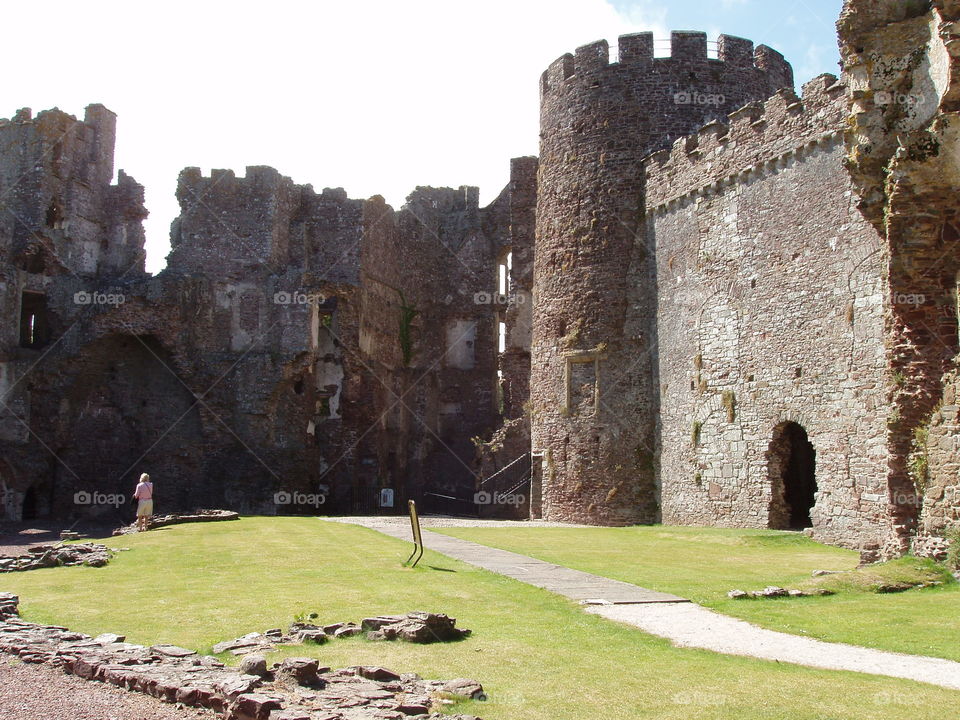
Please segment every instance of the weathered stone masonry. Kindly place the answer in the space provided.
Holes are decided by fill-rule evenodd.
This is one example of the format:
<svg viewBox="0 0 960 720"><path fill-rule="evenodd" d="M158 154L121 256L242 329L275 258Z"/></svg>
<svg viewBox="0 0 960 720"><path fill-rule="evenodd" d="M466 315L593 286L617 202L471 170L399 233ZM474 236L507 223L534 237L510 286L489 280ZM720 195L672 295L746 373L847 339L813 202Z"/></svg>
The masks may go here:
<svg viewBox="0 0 960 720"><path fill-rule="evenodd" d="M143 189L124 174L111 186L115 118L98 105L81 122L57 110L0 121L0 304L14 321L0 328L0 502L7 517L79 514L75 492L126 492L141 469L154 472L169 510L215 504L249 512L372 512L383 488L435 510L619 525L655 521L747 527L808 528L815 537L878 555L943 551L945 530L960 521L958 284L960 229L956 68L960 52L960 3L848 0L839 24L844 74L816 78L794 95L792 69L775 50L723 35L713 59L704 33L673 33L671 57L655 57L650 33L620 37L615 63L605 41L587 45L553 63L541 78L541 155L512 160L510 183L489 207L479 208L476 188L418 188L398 211L378 197L355 201L340 190L298 186L272 168L181 173L167 269L154 278L143 272ZM514 494L507 505L475 505L473 492ZM326 498L322 507L288 499L298 494Z"/></svg>
<svg viewBox="0 0 960 720"><path fill-rule="evenodd" d="M888 428L886 438L889 461L888 485L892 530L882 554L896 554L909 547L912 535L919 531L916 547L937 547L937 536L960 520L960 447L958 443L957 359L958 355L957 286L960 269L960 233L958 229L960 170L956 164L960 115L960 4L952 0L935 0L931 3L871 2L848 0L838 24L845 82L849 85L850 117L845 137L848 151L848 167L861 199L860 209L879 231L889 254L887 273L891 301L886 321L890 377Z"/></svg>
<svg viewBox="0 0 960 720"><path fill-rule="evenodd" d="M886 371L883 324L886 301L882 279L885 256L879 236L858 211L849 176L843 169L842 131L846 110L844 87L832 76L822 76L805 85L802 99L785 89L763 104L751 104L730 116L729 125L713 124L649 159L646 168L647 219L645 241L656 253L658 372L660 399L660 457L664 522L736 526L813 527L817 538L840 543L869 538L877 542L886 530ZM790 504L789 448L788 427L801 427L815 450L815 495L808 496L809 519Z"/></svg>
<svg viewBox="0 0 960 720"><path fill-rule="evenodd" d="M671 58L654 58L652 33L620 37L618 62L610 65L606 41L587 45L553 63L541 79L541 143L535 268L531 398L533 449L542 456L544 518L620 525L657 520L656 457L657 394L652 386L657 342L653 322L656 300L651 282L653 255L638 237L643 210L643 158L709 121L793 83L791 67L776 52L742 39L721 35L718 60L709 59L705 33L673 33Z"/></svg>
<svg viewBox="0 0 960 720"><path fill-rule="evenodd" d="M0 498L6 518L97 513L126 517L109 506L76 502L85 493L129 495L135 477L146 469L158 480L158 499L166 511L216 505L248 512L370 512L378 509L380 489L392 488L397 509L410 496L435 509L469 513L477 473L475 437L488 437L501 420L498 400L497 303L476 299L496 292L497 260L512 247L529 263L533 239L519 217L535 195L535 159L516 159L510 185L489 208L479 208L476 188L418 189L398 213L378 199L350 200L342 190L298 186L272 168L250 167L242 179L219 169L206 178L194 167L181 172L177 193L182 212L172 225L168 267L155 278L143 272L142 189L121 172L119 185L111 187L114 116L92 105L83 123L55 109L32 118L26 110L3 124L3 180L2 295L7 314L22 320L5 324L3 339ZM503 372L518 394L525 392L520 319L510 319L519 359Z"/></svg>

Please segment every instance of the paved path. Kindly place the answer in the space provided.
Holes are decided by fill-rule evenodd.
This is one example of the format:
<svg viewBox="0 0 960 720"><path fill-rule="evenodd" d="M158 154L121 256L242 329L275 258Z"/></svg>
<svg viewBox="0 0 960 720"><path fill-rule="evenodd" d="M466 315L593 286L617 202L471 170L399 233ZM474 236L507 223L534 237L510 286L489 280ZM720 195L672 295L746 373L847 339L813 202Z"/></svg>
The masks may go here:
<svg viewBox="0 0 960 720"><path fill-rule="evenodd" d="M904 678L960 690L960 663L942 659L901 654L824 641L763 629L741 620L716 613L678 597L556 565L514 553L424 530L423 539L427 548L478 567L540 587L588 605L588 612L637 627L651 634L669 639L674 645L832 670L842 670ZM334 520L360 525L409 542L412 538L408 519L395 517L349 517ZM497 521L470 521L423 518L423 527L502 526ZM522 525L528 527L541 525L527 522Z"/></svg>
<svg viewBox="0 0 960 720"><path fill-rule="evenodd" d="M550 591L581 602L610 603L688 603L683 598L552 564L522 555L423 530L422 535L424 543L427 548L464 562ZM352 521L396 538L407 541L412 540L409 519L399 523L370 522L367 518L345 518L340 521Z"/></svg>

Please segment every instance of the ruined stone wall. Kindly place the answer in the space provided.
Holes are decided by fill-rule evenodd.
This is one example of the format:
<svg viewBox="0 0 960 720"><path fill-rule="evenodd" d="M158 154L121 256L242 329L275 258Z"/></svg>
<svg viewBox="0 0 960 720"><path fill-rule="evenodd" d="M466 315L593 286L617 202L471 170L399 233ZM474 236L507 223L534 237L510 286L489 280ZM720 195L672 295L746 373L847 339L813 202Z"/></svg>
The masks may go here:
<svg viewBox="0 0 960 720"><path fill-rule="evenodd" d="M149 471L156 481L158 507L173 511L213 505L260 513L378 511L380 488L395 489L395 509L408 498L453 496L457 512L471 512L476 469L475 437L488 437L498 423L496 302L478 302L476 296L494 285L497 258L510 243L511 222L532 207L531 191L524 185L522 203L509 188L489 208L479 209L476 188L418 190L397 214L379 201L350 200L341 188L314 192L268 167L249 167L244 178L222 169L205 178L196 167L182 171L177 192L182 214L174 221L167 268L153 279L142 274L142 189L125 175L112 187L113 114L93 105L85 125L56 110L41 114L35 123L25 113L0 129L8 134L2 177L30 223L3 223L0 299L17 317L24 289L44 298L49 349L35 368L38 350L18 348L24 321L3 326L0 386L5 395L0 430L4 461L0 471L3 512L12 516L94 514L123 521L130 508L77 505L76 496L128 494L139 472ZM43 166L14 189L25 153L53 153L54 129L65 137L57 166ZM407 358L400 340L401 302L394 288L404 291L412 311ZM132 246L141 264L126 276L113 271ZM108 289L112 302L75 300ZM44 214L52 199L62 200L55 217Z"/></svg>
<svg viewBox="0 0 960 720"><path fill-rule="evenodd" d="M754 103L732 114L727 124L714 123L649 158L646 167L647 220L644 241L657 260L657 363L661 410L659 449L664 523L751 527L789 527L790 519L784 504L784 464L779 445L786 422L802 426L814 448L817 491L810 517L815 538L852 547L878 542L884 533L887 508L885 435L888 418L884 331L886 258L881 238L856 208L857 199L843 165L842 131L846 114L845 88L832 76L822 76L805 85L802 99L785 89L764 104Z"/></svg>
<svg viewBox="0 0 960 720"><path fill-rule="evenodd" d="M101 105L89 105L83 121L56 109L42 112L33 118L30 109L23 109L10 120L0 120L0 190L3 194L3 215L0 219L0 248L8 260L29 271L70 272L82 276L143 274L142 221L146 216L142 187L121 172L117 185L112 185L116 116Z"/></svg>
<svg viewBox="0 0 960 720"><path fill-rule="evenodd" d="M512 159L510 184L506 190L509 194L509 244L500 249L500 262L505 262L505 251L511 253L506 287L500 287L499 279L477 298L493 303L496 321L502 324L502 349L498 341L499 396L498 401L501 424L489 440L481 446L480 480L476 488L478 498L491 501L478 507L481 516L528 519L531 513L530 417L529 412L531 358L530 347L532 334L534 245L537 190L536 178L538 163L535 157Z"/></svg>
<svg viewBox="0 0 960 720"><path fill-rule="evenodd" d="M0 310L9 321L0 326L0 440L3 444L4 465L0 468L1 516L18 517L25 511L51 512L54 501L52 476L56 473L56 458L38 440L36 429L49 427L58 408L50 416L39 397L42 376L33 370L52 348L76 347L82 323L95 313L92 296L115 295L118 287L143 279L143 188L120 170L117 184L112 184L116 117L101 105L90 105L82 121L53 108L34 117L29 109L20 110L11 120L0 120Z"/></svg>
<svg viewBox="0 0 960 720"><path fill-rule="evenodd" d="M497 306L490 297L498 257L509 242L510 188L487 208L479 209L477 188L455 189L418 188L398 212L376 197L366 205L362 260L363 305L360 343L375 379L368 420L377 428L362 444L378 472L364 482L396 490L398 503L414 497L427 509L461 513L474 513L473 496L478 474L476 441L488 437L499 421L497 402Z"/></svg>
<svg viewBox="0 0 960 720"><path fill-rule="evenodd" d="M673 33L671 58L654 58L652 33L620 37L618 62L611 65L606 41L587 45L553 63L541 78L541 147L538 190L531 384L533 449L543 453L543 512L544 518L616 525L654 521L658 516L654 464L657 393L653 385L654 315L652 256L637 238L642 210L642 159L680 136L753 100L763 99L793 83L792 70L779 53L739 38L721 36L718 60L708 59L705 33Z"/></svg>
<svg viewBox="0 0 960 720"><path fill-rule="evenodd" d="M960 87L956 82L960 68L960 5L950 0L936 0L932 3L848 0L838 24L845 82L850 86L852 101L846 135L848 166L862 198L861 209L883 235L890 256L889 279L892 301L887 322L890 372L895 381L890 395L893 407L887 435L891 526L881 556L904 553L917 529L929 533L939 532L956 517L958 447L955 429L957 354L957 274L960 269L960 233L958 229L960 170L956 162L960 130Z"/></svg>

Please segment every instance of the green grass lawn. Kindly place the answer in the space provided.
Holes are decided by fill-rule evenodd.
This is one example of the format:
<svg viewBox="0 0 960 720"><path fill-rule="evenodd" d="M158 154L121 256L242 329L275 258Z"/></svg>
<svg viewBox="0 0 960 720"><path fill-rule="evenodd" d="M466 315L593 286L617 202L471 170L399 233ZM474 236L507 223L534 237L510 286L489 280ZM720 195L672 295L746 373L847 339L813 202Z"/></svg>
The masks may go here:
<svg viewBox="0 0 960 720"><path fill-rule="evenodd" d="M566 599L428 552L415 570L401 568L409 545L366 529L307 518L245 518L237 522L182 525L107 541L113 546L130 547L105 568L62 568L7 574L0 578L0 590L19 593L26 619L63 624L86 633L122 632L134 643L169 642L206 652L213 643L250 632L288 624L297 613L318 612L322 621L358 620L366 615L422 609L450 613L475 634L460 643L422 646L399 643L373 643L360 638L289 650L284 654L313 655L328 665L380 664L400 672L418 672L427 678L473 677L484 684L491 701L465 703L456 709L481 715L485 720L662 719L834 720L903 718L941 720L960 699L960 693L918 683L874 676L825 671L677 648L640 631L587 614ZM826 556L838 566L850 563L847 555L813 546L799 548L812 562ZM766 546L771 564L796 552L776 543ZM694 570L681 588L692 589L697 583ZM728 551L738 550L734 534L728 534ZM651 553L644 562L656 565L658 558Z"/></svg>
<svg viewBox="0 0 960 720"><path fill-rule="evenodd" d="M655 526L620 528L464 528L437 530L443 533L658 590L675 593L716 610L773 629L823 639L960 661L960 584L952 583L939 588L915 589L892 595L842 589L839 575L824 579L824 584L841 590L836 596L755 600L730 600L725 595L731 589L758 590L772 584L790 588L810 584L813 569L846 570L857 567L858 553L815 543L801 534L775 531ZM930 565L908 557L885 570L892 576L910 565Z"/></svg>

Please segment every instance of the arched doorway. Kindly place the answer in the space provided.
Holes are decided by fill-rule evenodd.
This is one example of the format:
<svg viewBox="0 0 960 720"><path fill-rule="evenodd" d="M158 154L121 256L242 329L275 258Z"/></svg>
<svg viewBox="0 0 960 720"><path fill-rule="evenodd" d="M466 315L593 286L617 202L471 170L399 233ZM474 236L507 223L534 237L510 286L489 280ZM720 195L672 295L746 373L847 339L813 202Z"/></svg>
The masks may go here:
<svg viewBox="0 0 960 720"><path fill-rule="evenodd" d="M767 453L768 465L768 475L771 485L771 500L769 516L769 527L776 529L802 529L812 527L811 511L815 504L817 488L816 479L816 452L803 427L795 422L785 422L776 427Z"/></svg>

